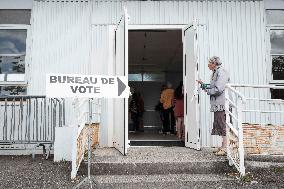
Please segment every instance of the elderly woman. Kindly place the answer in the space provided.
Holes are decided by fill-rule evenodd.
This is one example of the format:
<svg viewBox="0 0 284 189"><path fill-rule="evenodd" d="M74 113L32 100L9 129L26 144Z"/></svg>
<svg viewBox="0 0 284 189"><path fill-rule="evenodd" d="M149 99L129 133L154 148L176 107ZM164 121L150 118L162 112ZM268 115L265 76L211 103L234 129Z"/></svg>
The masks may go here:
<svg viewBox="0 0 284 189"><path fill-rule="evenodd" d="M222 136L223 141L222 142L222 147L218 148L218 150L214 152L217 155L226 155L226 141L227 143L226 136L226 132L225 111L225 86L230 80L228 72L221 66L222 64L219 57L215 56L213 56L213 57L209 59L208 68L213 72L211 77L211 81L209 86L205 84L200 80L196 81L201 84L201 88L210 96L211 112L214 112L214 120L213 124L212 135L217 135Z"/></svg>

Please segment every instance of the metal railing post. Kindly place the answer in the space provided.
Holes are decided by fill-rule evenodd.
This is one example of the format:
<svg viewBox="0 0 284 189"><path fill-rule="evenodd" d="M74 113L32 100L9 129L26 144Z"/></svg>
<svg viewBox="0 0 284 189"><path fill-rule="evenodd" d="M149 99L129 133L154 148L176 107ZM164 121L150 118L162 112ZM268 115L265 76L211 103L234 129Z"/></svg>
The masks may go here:
<svg viewBox="0 0 284 189"><path fill-rule="evenodd" d="M91 171L91 145L90 130L91 130L89 127L88 131L89 129L88 134L88 179L90 179Z"/></svg>
<svg viewBox="0 0 284 189"><path fill-rule="evenodd" d="M228 123L230 123L230 117L228 112L226 112L226 111L230 111L229 108L229 89L227 86L225 89L225 106L226 120L226 139L227 143L226 141L227 147L226 145L227 154L227 158L229 161L229 165L232 166L233 164L233 163L230 157L228 157L232 154L230 154L229 145L230 140L229 139L229 130Z"/></svg>
<svg viewBox="0 0 284 189"><path fill-rule="evenodd" d="M244 157L244 152L243 139L243 135L242 118L243 103L242 99L239 99L238 97L237 102L238 107L237 111L238 121L237 119L238 127L238 139L239 147L238 145L239 159L240 162L239 167L241 176L244 176L245 174Z"/></svg>
<svg viewBox="0 0 284 189"><path fill-rule="evenodd" d="M88 178L90 181L91 169L91 159L92 155L91 152L92 154L91 150L92 152L91 147L91 135L90 137L91 129L92 113L91 109L92 109L91 99L87 100L90 102L88 102L89 108L89 121L88 119L89 123L88 136Z"/></svg>

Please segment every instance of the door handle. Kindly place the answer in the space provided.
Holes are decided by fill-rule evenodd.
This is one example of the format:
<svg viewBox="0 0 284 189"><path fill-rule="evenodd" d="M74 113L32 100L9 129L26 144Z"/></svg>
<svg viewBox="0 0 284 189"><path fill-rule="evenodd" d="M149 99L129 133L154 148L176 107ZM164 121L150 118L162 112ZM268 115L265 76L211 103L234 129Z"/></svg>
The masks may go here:
<svg viewBox="0 0 284 189"><path fill-rule="evenodd" d="M194 92L190 101L191 101L191 102L195 99L193 98L198 99L198 92L194 90Z"/></svg>

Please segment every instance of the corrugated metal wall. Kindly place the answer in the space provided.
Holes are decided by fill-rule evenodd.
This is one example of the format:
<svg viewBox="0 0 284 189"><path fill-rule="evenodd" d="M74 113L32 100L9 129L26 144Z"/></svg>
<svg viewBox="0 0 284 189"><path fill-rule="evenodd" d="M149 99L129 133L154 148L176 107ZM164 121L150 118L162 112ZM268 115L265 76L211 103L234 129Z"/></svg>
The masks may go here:
<svg viewBox="0 0 284 189"><path fill-rule="evenodd" d="M30 73L28 93L41 95L45 94L45 73L53 72L60 73L77 73L88 74L90 55L90 41L91 37L90 33L91 29L90 20L91 7L88 1L55 1L57 2L49 1L34 1L32 13L31 28L32 41L31 48L31 53L32 61L30 65L31 75Z"/></svg>
<svg viewBox="0 0 284 189"><path fill-rule="evenodd" d="M225 68L229 70L232 83L255 84L266 84L267 80L267 73L265 59L266 52L265 39L264 5L263 1L216 1L135 1L93 1L92 25L101 32L93 32L93 41L95 46L107 46L109 36L102 34L101 29L105 30L106 26L102 25L112 25L118 22L122 14L123 7L126 7L130 16L130 24L188 24L192 22L194 18L198 19L199 23L207 25L200 32L200 46L202 50L200 52L200 78L209 82L210 73L207 67L207 61L210 56L216 55L221 57ZM220 142L218 138L210 136L212 121L212 116L209 110L209 98L204 94L201 95L201 110L202 146L215 146ZM95 56L92 62L97 65L103 63L102 57L98 60ZM108 48L100 48L98 53L107 55ZM254 96L253 91L242 91L249 96ZM270 91L263 91L263 97L268 97ZM251 118L247 116L248 121Z"/></svg>
<svg viewBox="0 0 284 189"><path fill-rule="evenodd" d="M93 25L91 32L92 37L91 50L91 56L90 69L92 74L111 75L115 75L114 70L114 25ZM113 109L114 99L102 99L102 110L100 134L100 147L111 147L113 144L113 126L114 120Z"/></svg>
<svg viewBox="0 0 284 189"><path fill-rule="evenodd" d="M196 18L201 23L206 25L200 32L200 73L200 78L209 82L210 73L207 67L207 58L216 54L223 60L224 66L231 72L231 79L233 83L254 84L266 84L267 80L265 57L266 53L265 38L264 8L263 1L227 1L223 0L217 1L155 1L75 1L68 0L60 1L44 1L34 1L31 22L32 26L31 61L28 68L29 78L28 94L45 94L45 73L50 72L92 74L113 74L113 62L111 29L119 20L122 14L123 6L127 7L130 18L130 24L189 24ZM214 146L220 141L210 135L212 117L209 111L209 98L203 93L201 99L201 110L202 146ZM103 143L111 146L112 124L110 120L112 104L112 100L104 100L102 110L102 120L108 127L102 128L103 138L108 138ZM249 96L255 96L252 91L244 91ZM262 97L268 97L269 91L264 92Z"/></svg>
<svg viewBox="0 0 284 189"><path fill-rule="evenodd" d="M37 95L45 95L45 81L46 73L68 73L89 74L90 67L91 35L91 24L90 20L91 16L91 7L89 1L50 1L42 0L40 1L34 1L33 5L31 23L31 35L32 37L30 46L31 50L31 58L28 70L28 94ZM71 101L66 103L67 116L66 120L67 124L72 124L72 108Z"/></svg>
<svg viewBox="0 0 284 189"><path fill-rule="evenodd" d="M130 24L188 24L192 22L194 18L198 19L199 23L206 24L207 32L204 34L207 39L208 49L208 55L219 55L222 59L225 65L231 72L232 81L239 83L247 83L262 84L266 82L266 77L256 77L252 74L248 74L253 70L258 70L258 73L262 73L266 75L265 55L265 33L264 12L263 1L225 1L220 1L132 1L128 2L124 1L95 1L93 4L93 12L92 23L96 25L104 24L116 24L121 16L123 7L126 6L130 17ZM242 73L241 78L238 74Z"/></svg>

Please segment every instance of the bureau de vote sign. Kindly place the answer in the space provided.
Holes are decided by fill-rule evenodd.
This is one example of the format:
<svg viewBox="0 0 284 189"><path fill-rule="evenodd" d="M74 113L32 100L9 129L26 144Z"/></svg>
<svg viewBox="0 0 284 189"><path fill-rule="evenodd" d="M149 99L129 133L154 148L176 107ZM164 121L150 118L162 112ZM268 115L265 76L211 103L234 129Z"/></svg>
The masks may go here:
<svg viewBox="0 0 284 189"><path fill-rule="evenodd" d="M127 78L124 76L117 76L91 75L69 74L46 74L46 97L60 97L65 98L72 97L76 97L81 98L79 97L98 98L128 98L130 93L130 89L127 85Z"/></svg>

